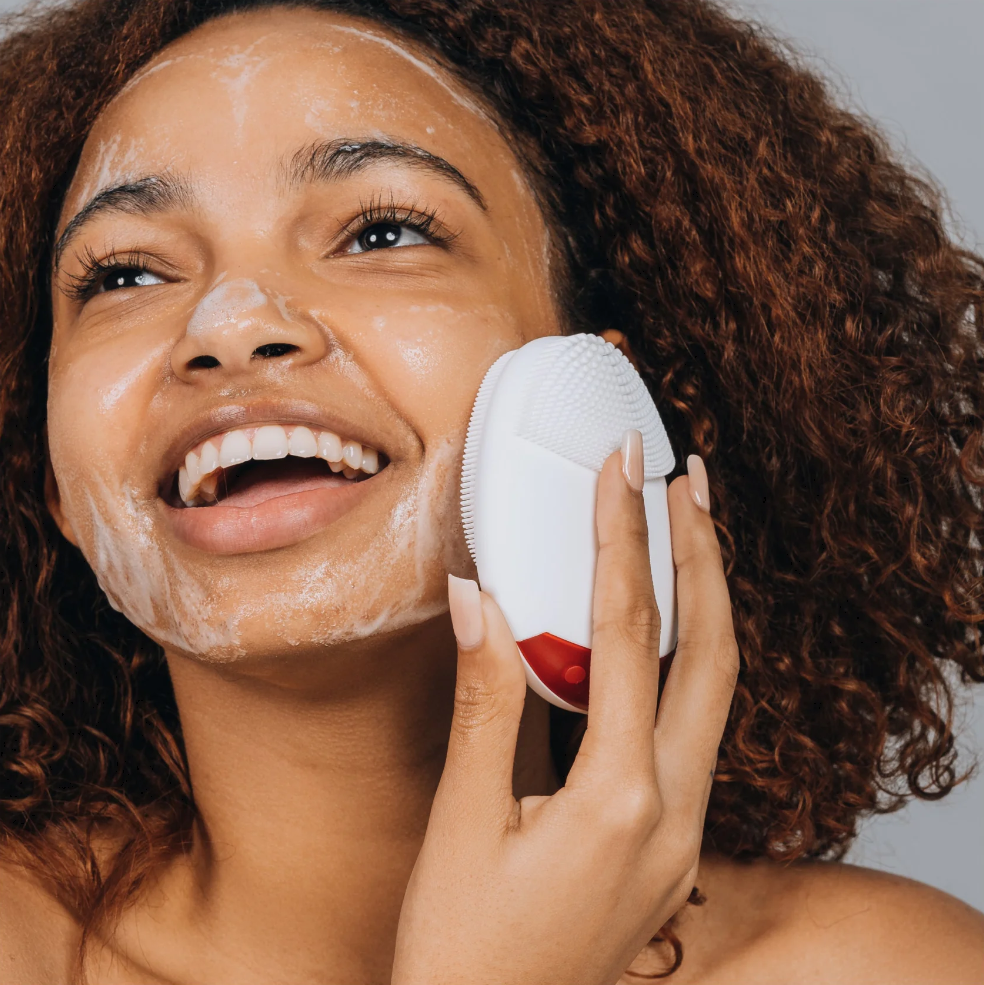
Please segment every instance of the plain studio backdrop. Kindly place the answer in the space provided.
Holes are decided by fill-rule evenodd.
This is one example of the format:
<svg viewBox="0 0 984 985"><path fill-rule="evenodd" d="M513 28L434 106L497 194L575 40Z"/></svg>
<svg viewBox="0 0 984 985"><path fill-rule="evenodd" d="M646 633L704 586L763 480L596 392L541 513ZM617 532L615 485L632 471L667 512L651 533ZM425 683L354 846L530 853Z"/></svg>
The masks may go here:
<svg viewBox="0 0 984 985"><path fill-rule="evenodd" d="M933 176L948 193L951 232L968 247L984 252L984 62L980 55L984 35L984 0L731 0L737 15L757 20L787 40L835 85L843 102L875 119L910 163ZM964 767L981 763L970 780L939 802L914 801L898 813L866 819L847 860L905 875L940 888L984 911L984 734L984 686L970 690L959 689L959 739ZM23 8L23 0L0 0L0 14Z"/></svg>

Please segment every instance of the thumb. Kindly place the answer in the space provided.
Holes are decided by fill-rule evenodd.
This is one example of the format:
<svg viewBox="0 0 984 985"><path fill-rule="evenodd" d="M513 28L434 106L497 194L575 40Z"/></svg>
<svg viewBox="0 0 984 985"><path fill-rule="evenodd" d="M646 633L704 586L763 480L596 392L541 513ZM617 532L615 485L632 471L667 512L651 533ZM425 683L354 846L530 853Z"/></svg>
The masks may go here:
<svg viewBox="0 0 984 985"><path fill-rule="evenodd" d="M505 618L490 595L480 592L476 582L449 575L449 609L458 646L457 674L454 707L446 762L435 800L435 810L452 810L456 817L469 816L473 823L504 820L514 807L512 778L518 730L525 700L526 684L519 651Z"/></svg>

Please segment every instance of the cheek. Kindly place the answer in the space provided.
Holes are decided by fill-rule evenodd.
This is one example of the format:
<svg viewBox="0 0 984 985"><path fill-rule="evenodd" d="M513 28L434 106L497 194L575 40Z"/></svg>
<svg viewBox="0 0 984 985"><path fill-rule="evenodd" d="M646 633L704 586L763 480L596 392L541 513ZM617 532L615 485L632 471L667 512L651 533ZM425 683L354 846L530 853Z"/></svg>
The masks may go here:
<svg viewBox="0 0 984 985"><path fill-rule="evenodd" d="M230 645L230 626L214 615L209 582L198 573L182 570L162 544L157 527L157 489L143 466L146 429L151 427L147 413L169 353L170 344L160 343L148 350L145 342L139 349L135 342L94 346L86 351L63 344L52 363L48 402L48 429L51 460L65 514L79 542L79 546L111 604L155 640L193 653Z"/></svg>
<svg viewBox="0 0 984 985"><path fill-rule="evenodd" d="M148 428L147 410L159 385L171 347L170 341L150 340L135 334L129 338L123 337L87 348L61 343L52 361L47 406L48 433L52 464L66 508L87 483L86 475L117 488L127 476L136 474Z"/></svg>
<svg viewBox="0 0 984 985"><path fill-rule="evenodd" d="M460 492L460 473L465 433L454 433L432 443L428 449L414 493L414 508L415 518L413 547L415 571L419 583L433 583L436 577L442 598L446 591L446 575L448 571L459 571L467 561L459 504Z"/></svg>
<svg viewBox="0 0 984 985"><path fill-rule="evenodd" d="M524 340L517 320L509 311L486 301L464 306L440 300L408 304L395 299L390 303L381 300L371 311L349 321L359 328L346 328L345 343L357 364L365 369L372 390L381 393L418 434L427 450L446 441L462 445L474 397L488 367L502 354L522 344Z"/></svg>

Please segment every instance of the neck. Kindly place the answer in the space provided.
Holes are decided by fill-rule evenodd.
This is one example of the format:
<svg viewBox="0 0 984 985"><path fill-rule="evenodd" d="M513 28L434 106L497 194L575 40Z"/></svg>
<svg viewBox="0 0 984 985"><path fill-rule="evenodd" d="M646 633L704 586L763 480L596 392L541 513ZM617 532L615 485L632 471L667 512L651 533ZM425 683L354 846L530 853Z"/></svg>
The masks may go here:
<svg viewBox="0 0 984 985"><path fill-rule="evenodd" d="M290 966L290 981L387 981L403 894L422 841L444 762L453 706L456 652L447 615L393 639L303 657L293 654L253 667L217 667L169 654L198 817L192 851L166 870L149 904L133 912L157 910L155 936L162 940L179 935L184 942L182 964L195 964L201 977L203 957L187 948L188 927L208 928L209 954L222 954L223 968L215 967L214 976L226 978L230 962L239 961L255 976L265 960L277 962L259 980L281 980ZM516 755L515 795L552 793L559 785L550 759L548 705L529 691ZM149 927L139 932L145 952Z"/></svg>

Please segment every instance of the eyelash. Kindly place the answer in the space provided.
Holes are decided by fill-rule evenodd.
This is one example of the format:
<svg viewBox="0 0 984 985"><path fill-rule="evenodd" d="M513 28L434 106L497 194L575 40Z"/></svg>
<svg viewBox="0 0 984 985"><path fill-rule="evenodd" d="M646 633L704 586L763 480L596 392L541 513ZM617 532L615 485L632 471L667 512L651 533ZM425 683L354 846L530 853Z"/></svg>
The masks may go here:
<svg viewBox="0 0 984 985"><path fill-rule="evenodd" d="M384 205L380 199L372 199L367 203L360 202L360 214L354 222L346 228L346 238L355 240L368 228L373 225L389 223L406 226L424 235L438 243L446 245L455 239L458 235L448 230L436 210L432 210L421 207L414 203L407 205L400 205L391 199Z"/></svg>
<svg viewBox="0 0 984 985"><path fill-rule="evenodd" d="M440 218L437 211L410 205L399 205L391 200L385 204L376 198L366 204L360 203L360 216L345 229L346 241L354 241L371 226L388 223L407 227L445 246L457 238L457 234L449 231ZM112 252L103 258L97 257L87 245L77 257L83 269L81 274L67 274L70 283L63 292L74 302L83 303L95 295L105 278L115 272L130 269L153 270L154 258L138 250L121 253Z"/></svg>
<svg viewBox="0 0 984 985"><path fill-rule="evenodd" d="M140 251L128 251L120 254L113 252L100 260L87 245L77 258L83 269L81 274L67 274L70 284L63 290L67 297L78 303L86 301L96 293L103 280L111 273L128 269L151 269L154 259Z"/></svg>

